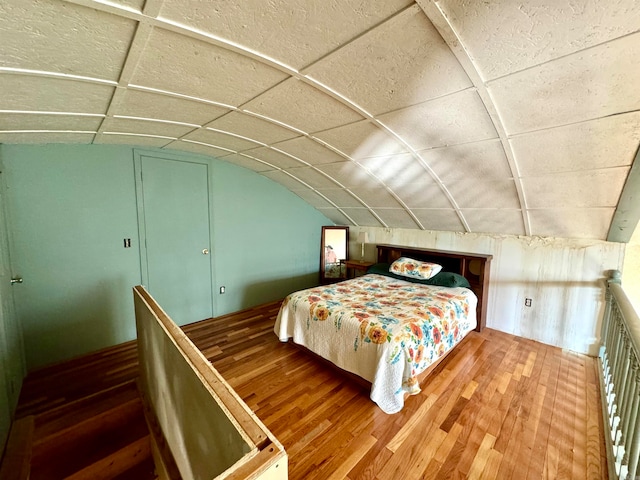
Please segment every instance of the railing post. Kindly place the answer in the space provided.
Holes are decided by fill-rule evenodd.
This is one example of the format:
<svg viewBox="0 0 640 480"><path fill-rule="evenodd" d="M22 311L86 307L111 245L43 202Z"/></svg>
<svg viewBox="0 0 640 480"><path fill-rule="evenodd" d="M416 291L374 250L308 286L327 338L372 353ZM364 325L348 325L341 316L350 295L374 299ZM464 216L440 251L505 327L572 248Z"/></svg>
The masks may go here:
<svg viewBox="0 0 640 480"><path fill-rule="evenodd" d="M633 413L632 415L633 419L630 425L629 433L629 437L631 440L629 447L628 468L628 479L636 478L640 453L640 417L638 414L638 408L640 405L640 375L636 375L635 379L636 381L636 394L633 400ZM636 374L638 371L636 368Z"/></svg>
<svg viewBox="0 0 640 480"><path fill-rule="evenodd" d="M604 311L601 334L600 363L601 370L599 374L601 383L603 414L610 431L606 435L610 478L619 480L634 479L639 472L640 440L640 317L633 307L621 286L621 275L619 271L612 271L607 282Z"/></svg>

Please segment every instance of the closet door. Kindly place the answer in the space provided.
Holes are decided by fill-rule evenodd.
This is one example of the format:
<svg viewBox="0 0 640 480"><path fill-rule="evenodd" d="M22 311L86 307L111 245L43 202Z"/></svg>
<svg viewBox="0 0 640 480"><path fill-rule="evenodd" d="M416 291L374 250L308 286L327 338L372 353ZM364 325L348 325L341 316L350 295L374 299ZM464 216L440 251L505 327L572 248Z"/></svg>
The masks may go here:
<svg viewBox="0 0 640 480"><path fill-rule="evenodd" d="M22 331L17 318L12 289L21 287L17 284L12 285L12 280L9 250L8 223L5 214L5 197L4 180L0 172L0 455L4 448L9 431L14 410L17 404L23 377L25 373Z"/></svg>
<svg viewBox="0 0 640 480"><path fill-rule="evenodd" d="M143 283L162 308L180 325L212 317L212 288L210 244L208 165L203 163L194 163L142 154L137 158L138 202Z"/></svg>

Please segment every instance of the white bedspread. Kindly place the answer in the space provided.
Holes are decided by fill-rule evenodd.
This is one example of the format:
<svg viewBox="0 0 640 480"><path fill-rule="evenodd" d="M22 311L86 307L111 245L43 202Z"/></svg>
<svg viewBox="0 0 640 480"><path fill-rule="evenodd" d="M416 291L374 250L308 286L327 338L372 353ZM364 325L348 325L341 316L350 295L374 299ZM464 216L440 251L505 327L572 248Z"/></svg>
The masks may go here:
<svg viewBox="0 0 640 480"><path fill-rule="evenodd" d="M404 393L417 394L420 390L416 376L461 341L467 333L475 328L477 298L470 289L421 285L374 274L370 274L343 282L292 293L283 302L274 327L280 341L286 342L289 338L345 370L358 375L372 383L370 398L386 413L396 413L404 407Z"/></svg>

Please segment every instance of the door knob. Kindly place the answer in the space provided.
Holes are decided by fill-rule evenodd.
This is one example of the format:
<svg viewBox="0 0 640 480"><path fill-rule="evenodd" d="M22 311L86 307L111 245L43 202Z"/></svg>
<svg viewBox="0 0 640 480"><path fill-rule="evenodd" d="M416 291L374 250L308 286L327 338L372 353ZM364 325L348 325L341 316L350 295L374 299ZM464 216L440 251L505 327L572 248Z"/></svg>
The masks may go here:
<svg viewBox="0 0 640 480"><path fill-rule="evenodd" d="M10 279L10 284L12 285L17 284L21 284L23 283L23 279L20 277L15 277Z"/></svg>
<svg viewBox="0 0 640 480"><path fill-rule="evenodd" d="M209 254L209 250L206 248L202 250L202 254L204 255L208 255Z"/></svg>

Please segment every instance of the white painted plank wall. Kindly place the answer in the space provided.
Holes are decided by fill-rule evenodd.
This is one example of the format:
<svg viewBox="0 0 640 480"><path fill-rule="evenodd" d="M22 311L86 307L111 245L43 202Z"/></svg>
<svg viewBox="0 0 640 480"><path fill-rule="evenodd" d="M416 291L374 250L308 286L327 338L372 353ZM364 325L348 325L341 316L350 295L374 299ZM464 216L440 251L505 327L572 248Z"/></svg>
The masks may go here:
<svg viewBox="0 0 640 480"><path fill-rule="evenodd" d="M369 232L370 243L366 247L366 259L375 260L375 244L382 243L489 254L493 254L488 309L487 326L502 331L582 353L597 355L604 298L604 281L608 270L622 269L626 244L590 240L461 233L402 229L368 228L351 228L350 258L360 258L360 245L356 241L359 230ZM532 307L524 307L525 298L532 298Z"/></svg>

